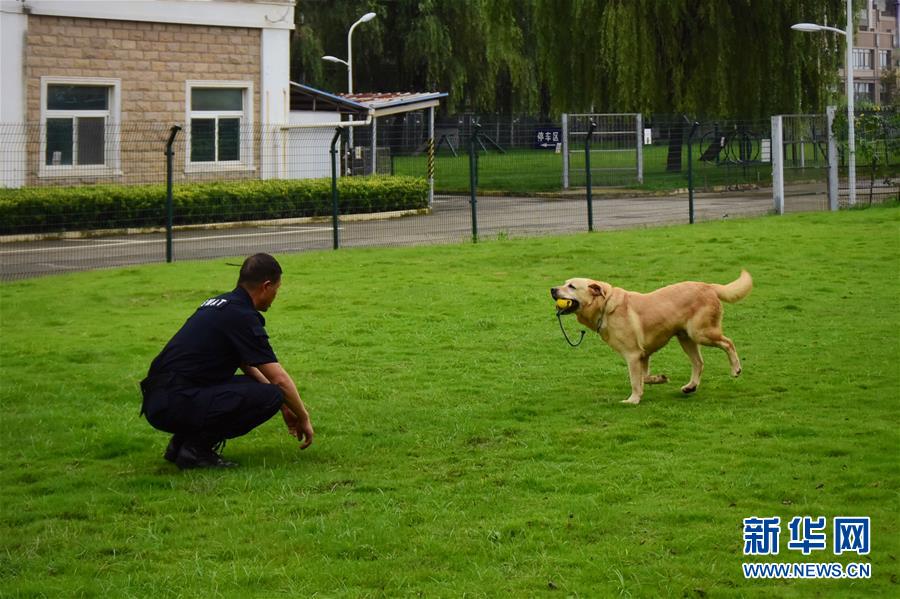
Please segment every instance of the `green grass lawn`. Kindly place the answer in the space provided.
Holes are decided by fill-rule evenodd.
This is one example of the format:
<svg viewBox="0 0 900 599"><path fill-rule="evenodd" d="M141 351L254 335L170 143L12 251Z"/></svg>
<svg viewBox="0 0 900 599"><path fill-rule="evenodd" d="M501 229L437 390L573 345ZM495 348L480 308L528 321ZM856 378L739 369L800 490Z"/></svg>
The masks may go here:
<svg viewBox="0 0 900 599"><path fill-rule="evenodd" d="M548 150L512 150L502 153L493 150L479 154L479 191L518 194L562 190L562 156ZM667 145L644 146L644 182L640 185L636 179L636 157L634 151L596 152L591 157L592 183L595 187L612 186L653 191L670 191L688 188L687 147L683 147L681 172L670 172L666 170ZM700 160L701 148L696 142L692 152L694 187L699 190L742 185L770 186L772 182L772 165L768 162L740 164L724 159L720 162ZM470 189L469 157L463 149L456 158L446 151L439 152L435 160L435 190L440 193L468 194ZM812 144L805 144L811 148L806 152L809 162L807 168L785 168L785 182L827 181L827 170L823 167L814 167ZM396 156L392 158L393 172L400 175L425 176L427 158L420 156ZM584 187L586 183L584 152L575 152L571 157L570 187ZM879 177L898 175L900 163L893 163L878 170ZM860 164L857 168L859 178L870 178L870 167ZM841 177L845 169L841 167Z"/></svg>
<svg viewBox="0 0 900 599"><path fill-rule="evenodd" d="M278 418L228 445L224 455L243 464L234 472L179 471L160 457L168 439L139 417L138 383L155 354L201 301L232 286L238 271L224 260L156 265L30 280L0 285L0 466L0 596L197 597L499 597L722 597L885 597L898 595L900 314L900 208L879 208L627 231L422 248L346 250L279 256L286 274L278 300L266 316L273 344L286 368L295 375L318 432L314 446L300 453ZM589 276L642 292L683 279L726 283L743 267L753 273L756 289L743 302L725 307L725 328L743 360L744 375L732 380L724 352L706 348L703 385L692 397L678 393L691 368L676 342L654 356L654 370L670 375L671 384L648 387L640 407L622 406L630 390L624 361L591 333L577 350L564 343L548 289L570 276ZM835 516L871 516L872 555L833 555L830 549L806 556L786 548L790 518L825 515L829 526ZM747 581L742 575L743 562L870 562L872 579L851 581ZM752 516L782 517L781 554L769 558L743 557L742 519ZM568 316L570 336L581 328Z"/></svg>

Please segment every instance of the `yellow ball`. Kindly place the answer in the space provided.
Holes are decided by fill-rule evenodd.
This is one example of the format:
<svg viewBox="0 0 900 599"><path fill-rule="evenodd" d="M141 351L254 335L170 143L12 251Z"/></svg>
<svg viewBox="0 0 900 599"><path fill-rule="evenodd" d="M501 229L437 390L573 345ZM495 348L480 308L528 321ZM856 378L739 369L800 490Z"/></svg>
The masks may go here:
<svg viewBox="0 0 900 599"><path fill-rule="evenodd" d="M568 309L572 304L572 300L560 298L556 300L556 305L558 309L563 310Z"/></svg>

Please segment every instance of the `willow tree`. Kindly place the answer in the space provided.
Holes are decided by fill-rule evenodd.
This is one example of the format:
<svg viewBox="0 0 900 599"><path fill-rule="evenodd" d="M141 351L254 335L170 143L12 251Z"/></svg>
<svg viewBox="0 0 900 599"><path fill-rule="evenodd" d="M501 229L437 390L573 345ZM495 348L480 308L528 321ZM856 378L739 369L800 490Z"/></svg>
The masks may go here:
<svg viewBox="0 0 900 599"><path fill-rule="evenodd" d="M838 36L802 34L791 30L790 25L802 21L841 24L845 0L535 0L535 19L549 26L538 28L539 63L556 112L590 109L621 112L681 112L754 116L821 108L842 58L843 39Z"/></svg>
<svg viewBox="0 0 900 599"><path fill-rule="evenodd" d="M375 11L378 17L354 30L354 89L361 91L438 90L450 93L444 109L489 112L565 112L593 110L615 112L685 112L749 117L821 108L843 58L843 37L832 34L805 34L792 31L789 26L801 20L843 26L844 0L299 0L296 13L298 22L292 59L292 76L332 91L346 90L346 69L336 64L321 65L321 53L345 57L347 28L366 11Z"/></svg>
<svg viewBox="0 0 900 599"><path fill-rule="evenodd" d="M537 74L534 63L535 47L525 36L532 18L532 0L375 0L367 2L300 0L296 18L313 33L310 41L329 54L345 58L347 29L363 13L370 10L377 13L377 18L357 28L353 35L354 90L359 91L442 91L450 93L444 108L451 110L474 110L484 112L535 111L538 98ZM346 70L331 64L317 73L310 63L317 57L303 54L297 61L292 75L308 74L307 82L339 92L346 89Z"/></svg>

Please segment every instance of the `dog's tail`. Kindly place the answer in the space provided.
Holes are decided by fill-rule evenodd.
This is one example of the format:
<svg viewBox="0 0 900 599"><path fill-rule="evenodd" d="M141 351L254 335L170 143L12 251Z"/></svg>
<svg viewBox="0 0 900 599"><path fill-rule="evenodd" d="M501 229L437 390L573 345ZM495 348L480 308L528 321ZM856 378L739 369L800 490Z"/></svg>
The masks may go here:
<svg viewBox="0 0 900 599"><path fill-rule="evenodd" d="M720 300L730 303L736 302L744 298L751 292L753 285L752 277L747 271L742 269L741 275L734 281L726 285L712 284L713 288Z"/></svg>

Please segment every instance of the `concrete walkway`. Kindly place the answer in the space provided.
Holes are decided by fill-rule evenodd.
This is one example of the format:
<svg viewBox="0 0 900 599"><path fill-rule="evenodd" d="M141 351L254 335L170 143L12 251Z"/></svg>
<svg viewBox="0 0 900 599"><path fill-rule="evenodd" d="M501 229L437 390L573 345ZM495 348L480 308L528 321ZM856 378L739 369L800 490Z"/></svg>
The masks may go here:
<svg viewBox="0 0 900 599"><path fill-rule="evenodd" d="M163 232L56 240L0 243L0 280L6 281L50 274L165 261L165 237ZM174 260L181 261L247 255L261 250L276 254L315 250L330 250L333 246L333 232L330 220L300 224L282 224L275 222L254 227L176 231L174 235ZM341 223L338 231L340 247L371 247L406 246L470 241L472 237L472 211L468 196L438 195L429 214ZM479 197L477 203L478 234L480 239L587 232L587 206L584 196L560 198L532 197ZM594 227L596 231L684 223L688 223L688 195L636 197L608 197L610 193L596 193L593 202ZM759 216L773 212L772 189L759 189L754 191L695 193L695 222ZM786 211L827 210L827 197L823 184L792 187L786 201Z"/></svg>

